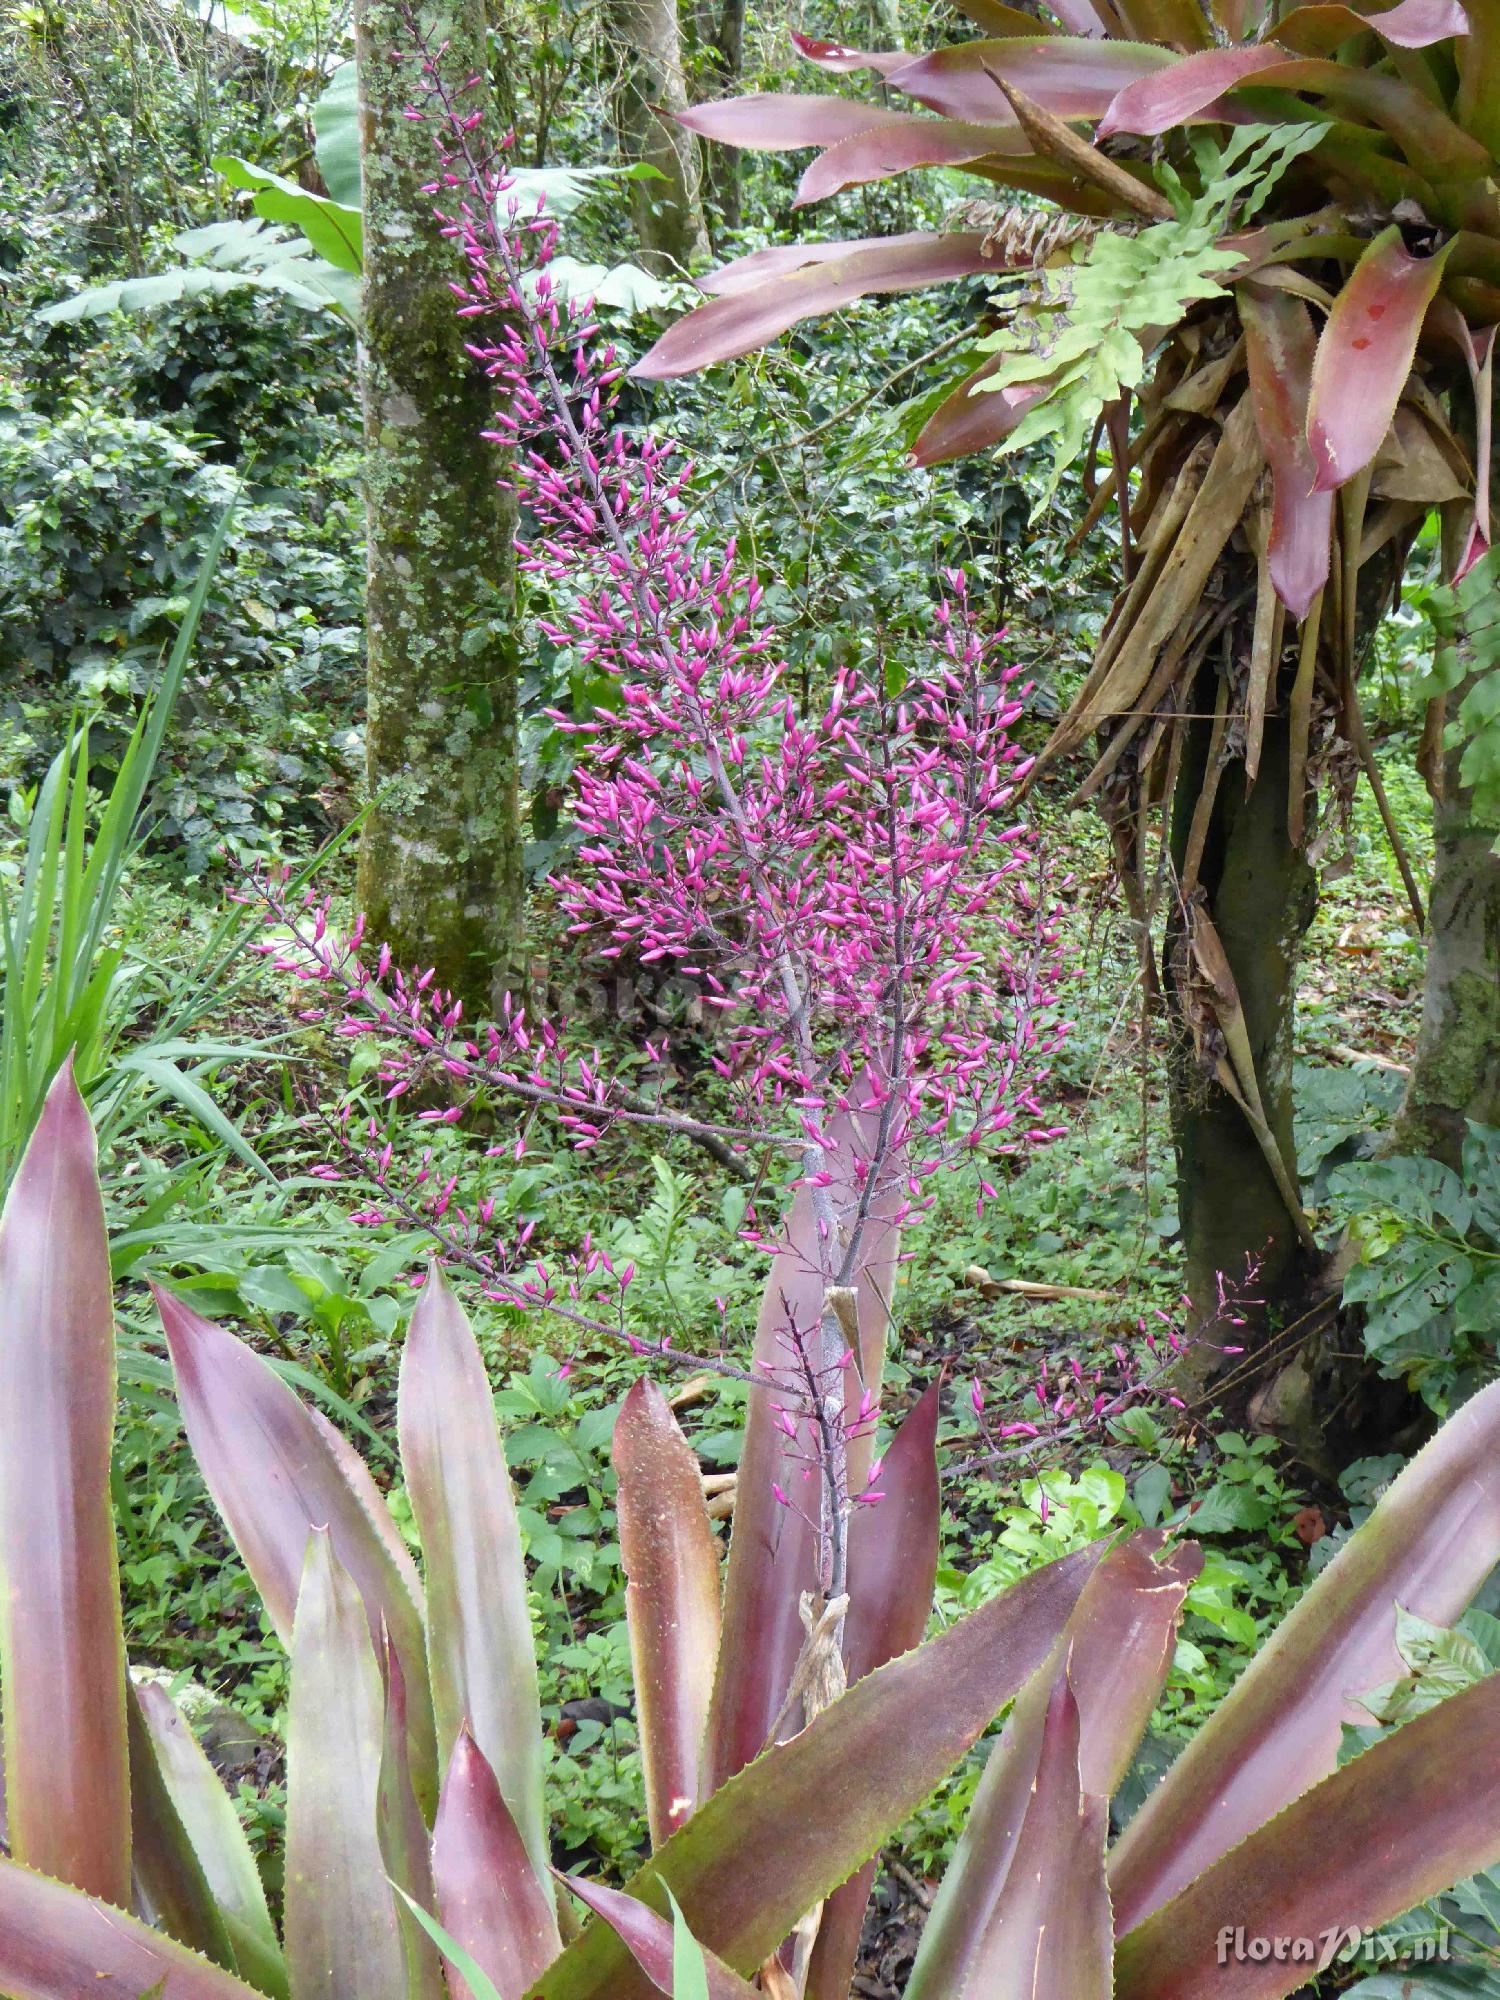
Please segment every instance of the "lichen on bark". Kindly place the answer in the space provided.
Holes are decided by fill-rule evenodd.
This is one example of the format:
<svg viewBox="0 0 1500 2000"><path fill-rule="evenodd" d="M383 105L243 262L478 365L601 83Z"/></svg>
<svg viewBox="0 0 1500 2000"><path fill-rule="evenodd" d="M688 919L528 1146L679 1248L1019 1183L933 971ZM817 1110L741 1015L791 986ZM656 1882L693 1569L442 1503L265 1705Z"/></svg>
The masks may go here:
<svg viewBox="0 0 1500 2000"><path fill-rule="evenodd" d="M367 774L371 803L360 852L359 894L371 934L389 940L401 961L428 966L474 1010L487 1011L520 974L522 919L513 500L500 491L501 454L480 437L492 414L491 385L467 353L451 290L458 254L432 215L434 155L430 126L407 118L419 78L399 8L382 0L362 0L356 11L365 251L360 381L366 449L364 476L367 519ZM485 69L485 12L473 0L445 16L443 65L455 87ZM490 112L487 85L469 99Z"/></svg>

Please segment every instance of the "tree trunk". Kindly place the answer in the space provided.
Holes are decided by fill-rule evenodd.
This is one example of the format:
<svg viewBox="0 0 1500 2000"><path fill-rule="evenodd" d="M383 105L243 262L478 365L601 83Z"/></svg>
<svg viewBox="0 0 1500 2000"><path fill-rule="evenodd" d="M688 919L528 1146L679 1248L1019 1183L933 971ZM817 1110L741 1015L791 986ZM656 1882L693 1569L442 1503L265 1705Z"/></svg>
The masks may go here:
<svg viewBox="0 0 1500 2000"><path fill-rule="evenodd" d="M1406 1098L1388 1143L1391 1152L1428 1154L1458 1169L1467 1120L1500 1125L1500 859L1495 855L1496 827L1476 820L1473 792L1459 783L1462 743L1444 752L1433 776L1435 858L1430 898L1423 1012ZM1455 709L1468 691L1462 687L1447 698Z"/></svg>
<svg viewBox="0 0 1500 2000"><path fill-rule="evenodd" d="M1267 1123L1296 1182L1291 1082L1296 979L1301 942L1317 908L1316 874L1288 831L1290 732L1284 702L1279 713L1267 715L1258 778L1247 792L1243 765L1237 761L1223 773L1214 802L1199 875L1206 911L1224 948L1239 996ZM1188 1292L1198 1321L1214 1321L1221 1276L1276 1312L1301 1290L1310 1274L1309 1260L1283 1195L1245 1113L1199 1062L1184 1028L1170 1068L1171 1119L1178 1166L1177 1188ZM1210 724L1194 722L1174 800L1173 861L1181 871L1193 811L1203 788ZM1181 999L1184 940L1180 918L1168 930L1166 982ZM1216 676L1211 666L1200 677L1196 710L1213 711ZM1246 1286L1247 1257L1255 1267L1254 1282Z"/></svg>
<svg viewBox="0 0 1500 2000"><path fill-rule="evenodd" d="M713 97L731 96L737 90L743 73L746 0L720 0L717 20L712 25L705 51ZM741 173L742 149L725 145L711 145L706 148L709 205L717 250L720 236L739 230L743 217Z"/></svg>
<svg viewBox="0 0 1500 2000"><path fill-rule="evenodd" d="M629 161L650 164L659 176L631 182L631 204L643 265L659 275L682 272L708 257L698 147L692 135L676 124L672 114L686 109L688 101L677 0L612 0L611 21L622 69L615 95L615 118L621 150Z"/></svg>
<svg viewBox="0 0 1500 2000"><path fill-rule="evenodd" d="M373 804L361 845L358 891L371 935L389 941L399 961L428 967L473 1010L487 1012L520 971L523 907L518 799L517 648L514 620L514 501L500 492L501 456L480 437L492 414L491 387L468 355L449 286L458 264L454 244L440 236L424 186L435 174L431 126L405 118L417 77L398 10L387 0L363 0L357 11L365 254L360 380L366 448L368 686L367 773ZM444 65L454 88L485 68L485 10L478 0L465 0L446 20ZM487 93L468 100L489 112Z"/></svg>

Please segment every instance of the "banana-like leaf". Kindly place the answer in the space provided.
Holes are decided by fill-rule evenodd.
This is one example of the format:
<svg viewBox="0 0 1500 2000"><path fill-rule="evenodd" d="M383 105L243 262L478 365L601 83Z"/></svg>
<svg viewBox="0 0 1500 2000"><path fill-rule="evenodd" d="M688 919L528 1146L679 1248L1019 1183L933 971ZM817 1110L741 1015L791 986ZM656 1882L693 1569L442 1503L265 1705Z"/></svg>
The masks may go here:
<svg viewBox="0 0 1500 2000"><path fill-rule="evenodd" d="M109 1475L115 1400L115 1354L109 1261L92 1126L68 1061L54 1079L0 1216L0 1679L4 1693L4 1752L11 1851L17 1860L115 1904L128 1904L131 1887L130 1797L123 1641Z"/></svg>
<svg viewBox="0 0 1500 2000"><path fill-rule="evenodd" d="M994 157L1027 156L1032 149L1015 121L977 124L951 119L898 114L894 120L859 131L829 146L804 172L799 183L795 206L802 207L832 196L848 188L894 177L919 167L955 167Z"/></svg>
<svg viewBox="0 0 1500 2000"><path fill-rule="evenodd" d="M814 262L802 251L795 268L754 287L736 287L686 315L662 335L630 372L641 380L669 379L741 356L769 343L801 319L830 312L868 295L913 290L984 271L997 272L1004 267L987 252L984 232L963 231L944 234L915 233L855 246L822 246L830 251L845 250Z"/></svg>
<svg viewBox="0 0 1500 2000"><path fill-rule="evenodd" d="M353 1577L365 1603L372 1645L379 1645L383 1629L399 1653L409 1698L412 1768L419 1798L436 1802L436 1757L421 1615L382 1532L307 1408L266 1362L232 1334L194 1314L181 1300L157 1288L156 1297L173 1364L180 1404L193 1454L282 1643L290 1647L308 1540L314 1529L328 1528L337 1562Z"/></svg>
<svg viewBox="0 0 1500 2000"><path fill-rule="evenodd" d="M1030 42L1008 39L960 43L921 57L889 73L888 83L946 117L977 122L1007 121L1011 110L996 80L1002 77L1062 119L1102 117L1127 86L1171 69L1176 60L1171 51L1145 43L1054 37Z"/></svg>
<svg viewBox="0 0 1500 2000"><path fill-rule="evenodd" d="M406 1970L401 2000L449 2000L439 1953L412 1906L429 1913L436 1907L428 1831L412 1785L409 1760L405 1686L397 1656L387 1640L382 1660L385 1699L376 1814L377 1840L386 1875L399 1893L396 1909Z"/></svg>
<svg viewBox="0 0 1500 2000"><path fill-rule="evenodd" d="M851 1685L882 1665L919 1645L927 1627L938 1558L941 1502L936 1454L936 1434L940 1408L940 1384L927 1389L898 1429L878 1468L879 1501L858 1509L850 1527L849 1560L850 1604L845 1633L846 1672ZM847 2000L876 1864L872 1859L827 1899L821 1916L807 1980L807 2000Z"/></svg>
<svg viewBox="0 0 1500 2000"><path fill-rule="evenodd" d="M162 2000L265 2000L253 1987L114 1906L5 1859L0 1859L0 1988L9 2000L75 2000L112 1991L124 2000L160 1993Z"/></svg>
<svg viewBox="0 0 1500 2000"><path fill-rule="evenodd" d="M162 1686L148 1680L137 1687L140 1711L163 1780L202 1869L233 1946L237 1968L254 1986L277 2000L287 2000L286 1970L255 1860L228 1793L183 1716Z"/></svg>
<svg viewBox="0 0 1500 2000"><path fill-rule="evenodd" d="M1097 1958L1097 1920L1103 1888L1103 1837L1082 1802L1106 1802L1129 1767L1169 1667L1186 1592L1201 1566L1201 1551L1187 1544L1160 1563L1161 1534L1137 1536L1113 1549L1091 1576L1053 1654L1022 1695L984 1770L962 1837L926 1926L909 1987L910 2000L947 2000L951 1993L1005 1991L994 1983L1013 1944L1017 1964L1025 1964L1036 1916L1027 1885L1034 1863L1049 1872L1059 1913L1086 1917L1079 1934L1060 1933L1058 1947L1076 1953L1080 1976ZM1029 1818L1043 1788L1039 1771L1045 1740L1055 1726L1070 1745L1061 1768L1048 1771L1049 1811L1058 1806L1058 1780L1083 1838L1082 1850L1069 1847L1066 1809L1057 1824ZM1036 1992L1075 1995L1059 1967L1057 1978L1040 1979ZM1027 1844L1042 1823L1051 1826L1034 1857ZM1078 1879L1061 1872L1064 1850L1072 1853ZM1060 1716L1048 1716L1061 1687L1068 1692ZM997 1928L1003 1906L1010 1911L1010 1938ZM1078 1985L1079 2000L1091 1991L1109 1991L1095 1983Z"/></svg>
<svg viewBox="0 0 1500 2000"><path fill-rule="evenodd" d="M560 1942L550 1886L540 1880L489 1763L468 1731L461 1731L449 1761L433 1831L432 1870L439 1919L453 1940L472 1957L505 2000L518 2000L559 1954ZM455 2000L478 2000L452 1966L448 1975Z"/></svg>
<svg viewBox="0 0 1500 2000"><path fill-rule="evenodd" d="M1302 54L1329 55L1344 41L1357 34L1373 31L1389 44L1406 48L1424 48L1454 36L1469 34L1469 18L1458 0L1398 0L1396 5L1371 14L1344 4L1327 4L1325 0L1312 0L1312 4L1297 6L1277 23L1275 34L1277 42Z"/></svg>
<svg viewBox="0 0 1500 2000"><path fill-rule="evenodd" d="M1397 1604L1436 1624L1449 1625L1459 1615L1500 1554L1500 1388L1497 1383L1463 1406L1393 1483L1365 1524L1336 1555L1258 1654L1211 1720L1199 1731L1133 1819L1110 1857L1110 1877L1118 1930L1133 1928L1336 1765L1341 1721L1363 1718L1355 1697L1406 1672L1394 1639Z"/></svg>
<svg viewBox="0 0 1500 2000"><path fill-rule="evenodd" d="M625 1397L613 1432L612 1459L618 1482L618 1518L649 1823L653 1845L660 1846L692 1812L698 1800L700 1767L719 1642L719 1550L705 1507L698 1459L685 1439L662 1392L643 1376Z"/></svg>
<svg viewBox="0 0 1500 2000"><path fill-rule="evenodd" d="M848 97L758 92L735 98L693 105L675 115L675 121L704 139L763 152L833 146L857 134L886 124L897 125L907 122L909 114Z"/></svg>
<svg viewBox="0 0 1500 2000"><path fill-rule="evenodd" d="M1306 302L1285 292L1247 284L1238 290L1240 319L1244 330L1252 401L1261 446L1272 471L1273 499L1268 551L1269 572L1278 597L1300 621L1330 577L1333 494L1315 490L1316 469L1307 437L1307 414L1317 336Z"/></svg>
<svg viewBox="0 0 1500 2000"><path fill-rule="evenodd" d="M965 1913L973 1938L959 1975L936 1972L937 1951L924 1963L926 1935L907 1988L912 2000L969 1991L993 2000L1033 2000L1040 1995L1066 1995L1068 2000L1111 2000L1113 1939L1103 1859L1109 1818L1107 1800L1084 1793L1080 1777L1081 1717L1064 1661L1041 1672L1021 1695L986 1770L970 1814L985 1828L985 1837L968 1856L961 1849L952 1865L974 1900ZM947 1934L938 1924L937 1945ZM983 1878L974 1864L983 1859Z"/></svg>
<svg viewBox="0 0 1500 2000"><path fill-rule="evenodd" d="M816 1341L823 1311L823 1283L818 1270L818 1233L809 1191L803 1188L794 1197L763 1293L755 1349L757 1367L784 1388L784 1404L769 1389L755 1388L749 1394L723 1603L723 1629L705 1755L704 1790L711 1791L761 1752L779 1718L785 1727L796 1727L794 1714L781 1714L806 1636L800 1612L802 1596L817 1591L819 1498L804 1433L787 1434L781 1416L791 1423L802 1398L803 1377L791 1330ZM864 1260L856 1285L860 1367L847 1370L846 1407L854 1429L862 1387L878 1402L890 1292L897 1253L896 1232L889 1226L890 1201L882 1200L866 1226ZM832 1167L837 1183L829 1192L840 1219L852 1212L854 1198L849 1180L855 1155L869 1156L871 1145L846 1134ZM862 1492L872 1450L868 1436L850 1444L847 1476L851 1494Z"/></svg>
<svg viewBox="0 0 1500 2000"><path fill-rule="evenodd" d="M299 183L270 172L236 156L226 155L213 159L214 170L235 187L253 191L252 208L266 221L294 226L301 231L314 252L337 269L356 274L363 270L363 210L310 192Z"/></svg>
<svg viewBox="0 0 1500 2000"><path fill-rule="evenodd" d="M674 1924L634 1898L601 1884L568 1877L566 1886L616 1933L658 1993L674 1996ZM702 1952L708 2000L756 2000L757 1990L708 1952Z"/></svg>
<svg viewBox="0 0 1500 2000"><path fill-rule="evenodd" d="M984 450L1003 441L1017 426L1028 409L1049 392L1050 382L1031 383L979 394L974 391L998 370L1003 358L997 355L986 360L981 366L957 385L929 416L912 444L911 461L922 468L937 465Z"/></svg>
<svg viewBox="0 0 1500 2000"><path fill-rule="evenodd" d="M1500 1859L1500 1675L1491 1675L1394 1731L1253 1833L1117 1945L1117 2000L1277 2000L1306 1984L1309 1965L1235 1955L1236 1935L1320 1939L1382 1924Z"/></svg>
<svg viewBox="0 0 1500 2000"><path fill-rule="evenodd" d="M1091 1548L1034 1573L928 1642L860 1681L787 1743L779 1744L706 1800L697 1813L626 1887L665 1917L674 1894L696 1939L743 1976L751 1976L803 1915L851 1874L925 1798L1051 1650L1100 1554ZM547 2000L650 2000L651 1989L613 1932L597 1923L556 1962L534 1991Z"/></svg>
<svg viewBox="0 0 1500 2000"><path fill-rule="evenodd" d="M135 1688L127 1690L127 1719L131 1777L133 1906L176 1940L233 1973L241 1970L223 1917L159 1765Z"/></svg>
<svg viewBox="0 0 1500 2000"><path fill-rule="evenodd" d="M295 1613L287 1739L288 1794L285 1869L285 1947L290 1983L297 2000L373 2000L404 1993L404 1958L394 1899L380 1853L377 1814L385 1702L361 1590L336 1558L331 1532L318 1528L309 1536L303 1582Z"/></svg>
<svg viewBox="0 0 1500 2000"><path fill-rule="evenodd" d="M1372 462L1385 439L1412 366L1422 322L1441 282L1447 247L1430 257L1414 258L1405 250L1399 226L1393 225L1372 240L1336 300L1320 337L1312 373L1306 428L1320 491L1336 490Z"/></svg>
<svg viewBox="0 0 1500 2000"><path fill-rule="evenodd" d="M462 1729L468 1728L495 1774L539 1875L550 1885L542 1785L540 1709L520 1531L487 1373L469 1322L438 1269L432 1268L411 1321L402 1358L398 1395L398 1433L408 1492L420 1535L427 1582L428 1662L441 1759L445 1762Z"/></svg>

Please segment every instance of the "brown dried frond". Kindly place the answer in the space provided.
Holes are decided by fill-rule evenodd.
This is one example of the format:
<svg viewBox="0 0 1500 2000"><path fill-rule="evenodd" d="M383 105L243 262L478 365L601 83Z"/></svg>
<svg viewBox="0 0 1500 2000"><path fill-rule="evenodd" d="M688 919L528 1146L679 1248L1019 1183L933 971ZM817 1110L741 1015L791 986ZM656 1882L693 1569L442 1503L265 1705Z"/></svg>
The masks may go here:
<svg viewBox="0 0 1500 2000"><path fill-rule="evenodd" d="M984 231L983 252L1001 262L1018 267L1043 265L1059 252L1089 242L1105 225L1092 219L976 199L961 204L953 219L962 227Z"/></svg>

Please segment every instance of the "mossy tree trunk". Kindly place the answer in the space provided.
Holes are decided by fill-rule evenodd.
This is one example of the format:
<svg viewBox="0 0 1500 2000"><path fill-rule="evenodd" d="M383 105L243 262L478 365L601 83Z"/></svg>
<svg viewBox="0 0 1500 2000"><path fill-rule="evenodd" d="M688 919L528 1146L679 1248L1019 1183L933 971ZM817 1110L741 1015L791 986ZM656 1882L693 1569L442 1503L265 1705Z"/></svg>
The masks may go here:
<svg viewBox="0 0 1500 2000"><path fill-rule="evenodd" d="M486 1012L520 974L523 909L519 815L513 502L496 485L504 469L497 448L481 440L492 413L491 387L467 353L449 285L459 266L455 246L441 236L423 187L435 174L432 127L405 117L418 78L398 9L385 0L357 4L365 256L360 381L366 447L367 571L367 775L373 803L360 852L359 893L371 935L389 941L400 962L435 968L438 982L462 996L469 1010ZM485 69L485 10L479 0L463 0L444 22L446 69L455 88Z"/></svg>
<svg viewBox="0 0 1500 2000"><path fill-rule="evenodd" d="M1467 1120L1500 1125L1500 860L1494 851L1500 830L1476 816L1474 793L1459 782L1462 742L1444 752L1430 776L1434 815L1434 865L1429 905L1428 946L1422 1017L1406 1098L1390 1139L1391 1151L1428 1154L1458 1168ZM1468 690L1461 687L1448 700L1456 708Z"/></svg>
<svg viewBox="0 0 1500 2000"><path fill-rule="evenodd" d="M631 205L642 265L659 275L684 271L707 258L709 247L702 200L700 158L696 140L671 115L688 107L683 40L676 0L611 0L609 19L621 71L614 95L614 115L621 150L630 162L650 165L657 174L631 183Z"/></svg>

